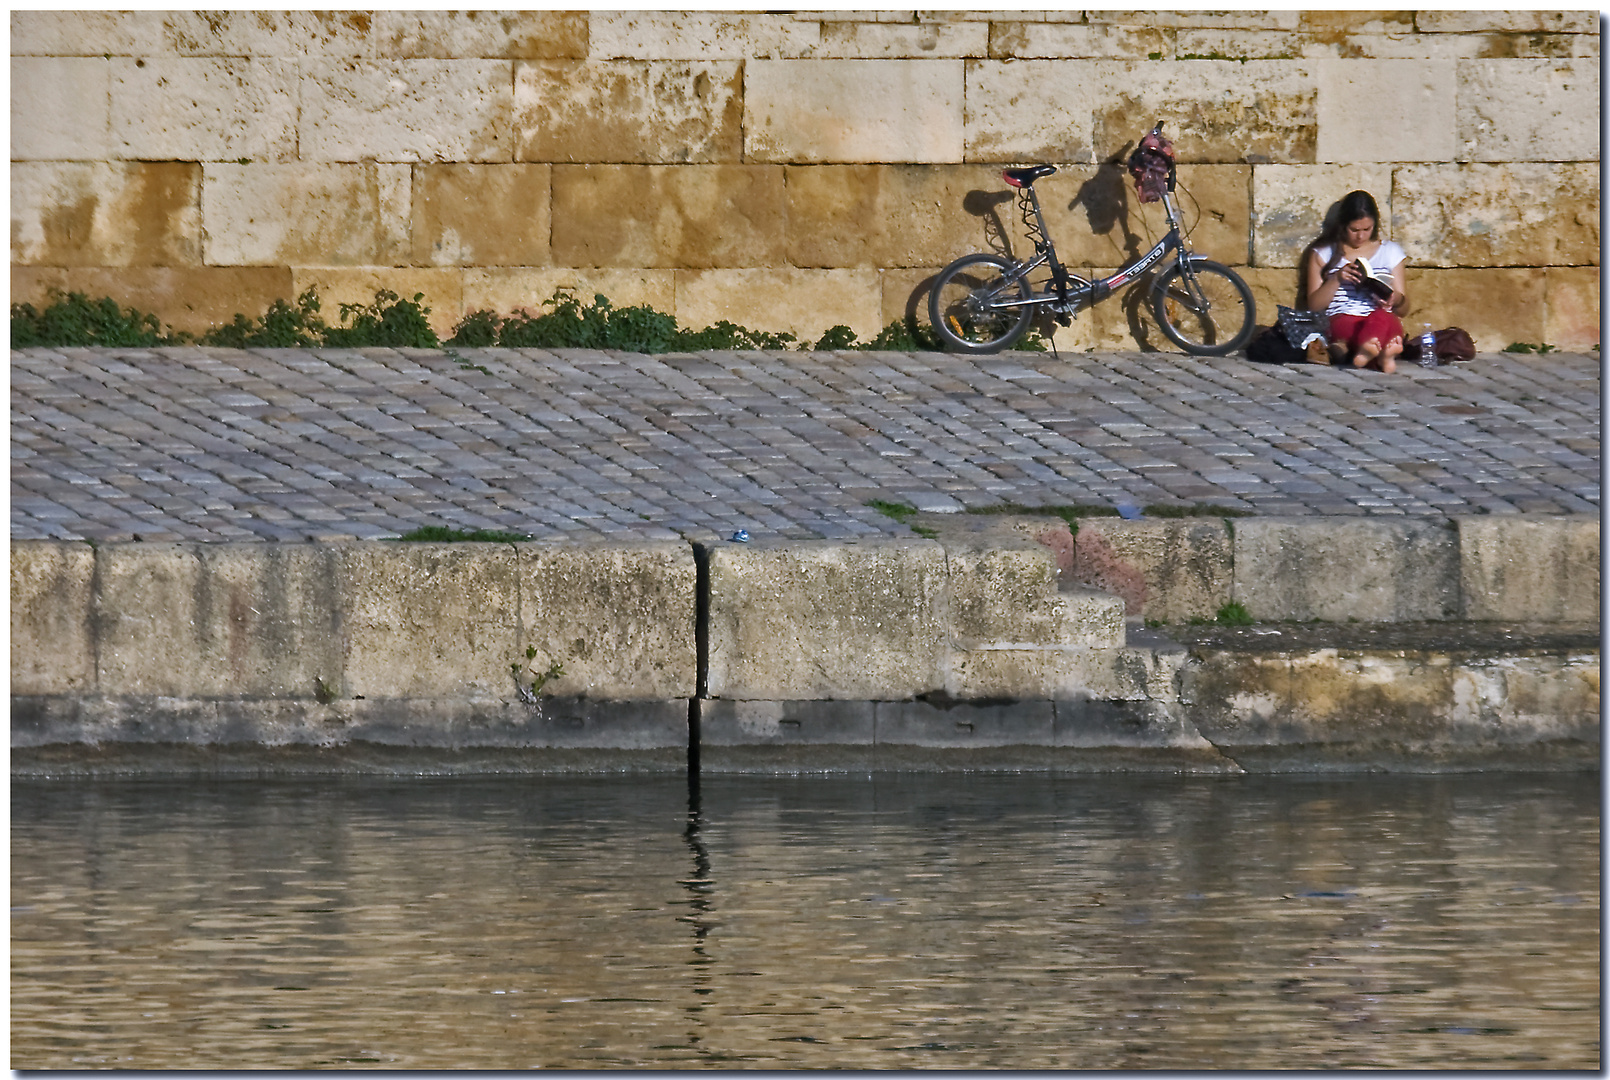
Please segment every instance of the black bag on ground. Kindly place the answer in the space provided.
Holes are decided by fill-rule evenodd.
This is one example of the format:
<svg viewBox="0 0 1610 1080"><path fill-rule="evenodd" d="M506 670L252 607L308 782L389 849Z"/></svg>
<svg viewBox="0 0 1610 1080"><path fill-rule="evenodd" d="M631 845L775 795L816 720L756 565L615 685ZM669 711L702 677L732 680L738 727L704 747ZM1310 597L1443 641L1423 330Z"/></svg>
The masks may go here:
<svg viewBox="0 0 1610 1080"><path fill-rule="evenodd" d="M1254 362L1276 364L1303 362L1305 351L1291 346L1284 335L1278 327L1266 327L1257 332L1247 346L1247 357Z"/></svg>
<svg viewBox="0 0 1610 1080"><path fill-rule="evenodd" d="M1328 340L1328 318L1324 313L1298 310L1277 304L1277 321L1275 326L1263 330L1256 334L1247 347L1248 359L1263 363L1295 363L1305 361L1305 343L1316 334Z"/></svg>

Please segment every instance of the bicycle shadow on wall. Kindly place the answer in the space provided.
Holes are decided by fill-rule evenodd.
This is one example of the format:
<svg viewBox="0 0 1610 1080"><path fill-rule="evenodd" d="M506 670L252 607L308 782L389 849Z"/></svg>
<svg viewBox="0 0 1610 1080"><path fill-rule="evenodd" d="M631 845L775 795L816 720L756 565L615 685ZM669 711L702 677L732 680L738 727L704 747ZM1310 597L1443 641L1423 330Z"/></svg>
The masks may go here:
<svg viewBox="0 0 1610 1080"><path fill-rule="evenodd" d="M1002 205L1013 202L1014 196L1010 191L987 191L975 189L967 193L963 200L963 208L966 213L981 220L986 248L1006 258L1013 258L1013 251L1010 236L998 209ZM915 334L918 325L926 325L927 297L939 274L934 273L919 281L909 296L903 312L908 329Z"/></svg>
<svg viewBox="0 0 1610 1080"><path fill-rule="evenodd" d="M1135 144L1130 141L1107 160L1098 163L1095 174L1083 183L1066 208L1071 212L1083 207L1091 233L1098 236L1111 236L1116 228L1121 230L1121 243L1114 244L1124 252L1119 266L1125 266L1139 259L1149 245L1142 236L1130 227L1130 187L1125 164ZM1147 300L1151 279L1143 277L1125 291L1119 305L1131 335L1142 352L1161 351L1153 339L1155 325L1147 316Z"/></svg>

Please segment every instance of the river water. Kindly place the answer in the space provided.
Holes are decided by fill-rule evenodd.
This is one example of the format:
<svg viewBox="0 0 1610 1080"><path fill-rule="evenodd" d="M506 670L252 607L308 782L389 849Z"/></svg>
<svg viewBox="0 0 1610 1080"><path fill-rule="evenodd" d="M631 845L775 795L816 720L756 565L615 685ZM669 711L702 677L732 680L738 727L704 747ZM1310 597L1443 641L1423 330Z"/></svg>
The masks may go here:
<svg viewBox="0 0 1610 1080"><path fill-rule="evenodd" d="M703 783L645 778L12 783L11 1066L15 1068L672 1068L702 1065L760 1068L1599 1068L1599 780L1592 775L1362 778L915 776L844 779L706 778Z"/></svg>

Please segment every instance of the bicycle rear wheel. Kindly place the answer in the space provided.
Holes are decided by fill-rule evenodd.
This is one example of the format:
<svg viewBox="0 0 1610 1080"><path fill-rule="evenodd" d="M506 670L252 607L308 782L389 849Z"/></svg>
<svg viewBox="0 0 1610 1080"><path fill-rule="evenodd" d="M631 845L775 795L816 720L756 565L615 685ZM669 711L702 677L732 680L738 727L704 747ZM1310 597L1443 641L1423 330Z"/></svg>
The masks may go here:
<svg viewBox="0 0 1610 1080"><path fill-rule="evenodd" d="M998 302L1027 300L1032 294L1028 283L1022 279L1012 280L1005 275L1012 263L997 254L980 253L963 257L950 264L936 278L929 295L929 309L932 326L949 350L978 354L990 353L1005 348L1021 335L1031 321L1031 309L1027 306L996 307Z"/></svg>
<svg viewBox="0 0 1610 1080"><path fill-rule="evenodd" d="M1194 355L1224 355L1244 346L1251 337L1255 320L1254 302L1250 288L1235 272L1219 263L1205 259L1191 259L1188 270L1177 264L1157 278L1151 293L1152 311L1164 335L1177 346Z"/></svg>

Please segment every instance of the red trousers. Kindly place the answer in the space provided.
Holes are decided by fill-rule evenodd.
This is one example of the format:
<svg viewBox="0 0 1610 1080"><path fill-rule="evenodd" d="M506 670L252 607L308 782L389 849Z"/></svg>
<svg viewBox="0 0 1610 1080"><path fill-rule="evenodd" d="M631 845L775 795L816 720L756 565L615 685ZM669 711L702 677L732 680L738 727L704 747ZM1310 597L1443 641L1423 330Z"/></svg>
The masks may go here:
<svg viewBox="0 0 1610 1080"><path fill-rule="evenodd" d="M1366 316L1339 314L1330 316L1330 337L1332 342L1346 343L1351 351L1356 351L1364 342L1375 340L1382 349L1395 337L1401 338L1405 331L1399 318L1388 309L1378 308Z"/></svg>

